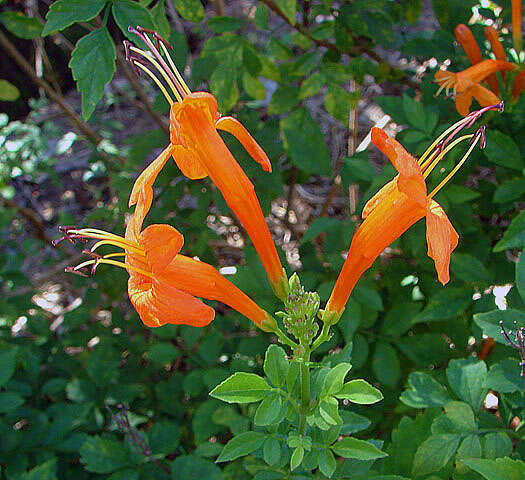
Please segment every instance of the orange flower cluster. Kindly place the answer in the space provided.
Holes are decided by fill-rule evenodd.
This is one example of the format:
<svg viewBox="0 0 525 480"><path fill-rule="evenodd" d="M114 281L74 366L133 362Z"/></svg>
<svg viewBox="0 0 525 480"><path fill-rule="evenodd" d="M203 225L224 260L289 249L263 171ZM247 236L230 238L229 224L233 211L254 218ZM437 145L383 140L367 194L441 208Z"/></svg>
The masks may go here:
<svg viewBox="0 0 525 480"><path fill-rule="evenodd" d="M97 240L90 250L84 251L92 258L67 270L84 275L87 268L92 274L100 263L125 268L129 274L128 287L129 298L145 325L155 327L169 323L205 326L213 320L215 312L199 298L223 302L253 321L261 329L274 332L288 344L294 345L279 329L274 318L260 307L210 265L181 254L184 238L174 227L166 224L156 224L143 228L144 220L153 203L153 185L159 173L172 156L181 170L189 179L199 179L209 176L245 228L262 260L271 285L279 298L284 299L288 296L288 280L282 267L252 184L218 134L217 128L233 134L265 171L271 171L270 161L262 149L242 125L233 117L223 117L218 113L216 99L207 92L191 92L173 63L167 49L169 45L154 32L137 27L131 29L150 47L148 52L126 43L127 58L135 68L143 70L156 82L170 104L170 143L162 152L136 179L129 200L129 206L135 209L127 225L124 237L93 228L60 227L65 237L56 241ZM484 126L475 133L456 138L459 132L472 125L485 111L503 106L499 103L470 114L446 130L417 161L395 140L378 128L372 129L372 141L390 160L398 172L397 176L380 190L366 205L363 211L363 222L354 235L347 257L324 312L323 320L327 326L338 320L357 281L386 247L417 221L425 216L427 225L428 254L434 260L439 280L444 284L448 282L450 255L458 243L458 236L442 208L433 198L463 164L476 144L484 145ZM470 142L470 147L458 164L431 192L427 192L426 179L432 170L451 149L465 141ZM96 250L107 244L122 250L101 256ZM170 93L150 68L153 64L168 86Z"/></svg>
<svg viewBox="0 0 525 480"><path fill-rule="evenodd" d="M483 60L480 49L469 27L463 24L458 24L454 31L456 39L463 48L472 66L462 71L455 73L441 70L436 73L435 80L440 86L438 94L445 88L447 96L452 89L455 100L457 112L464 116L469 113L473 97L483 107L499 103L500 87L497 72L500 72L504 85L506 80L505 71L515 71L519 66L507 61L507 56L496 30L490 26L485 27L484 31L485 37L490 44L495 59L489 59ZM512 18L514 47L518 55L522 52L522 39L521 24L522 20L521 7L521 0L512 0ZM513 100L517 100L525 88L525 71L522 70L515 75L512 91ZM480 84L486 81L489 88Z"/></svg>

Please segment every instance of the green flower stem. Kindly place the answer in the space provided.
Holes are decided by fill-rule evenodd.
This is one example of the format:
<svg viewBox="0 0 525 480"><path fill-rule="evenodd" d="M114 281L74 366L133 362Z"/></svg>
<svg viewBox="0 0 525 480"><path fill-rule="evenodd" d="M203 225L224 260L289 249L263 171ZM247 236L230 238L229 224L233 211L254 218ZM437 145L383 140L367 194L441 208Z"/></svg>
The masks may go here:
<svg viewBox="0 0 525 480"><path fill-rule="evenodd" d="M300 364L300 371L301 393L301 411L299 417L299 433L301 436L305 434L306 428L306 418L309 412L310 394L310 370L307 364L309 360L310 352L307 350Z"/></svg>
<svg viewBox="0 0 525 480"><path fill-rule="evenodd" d="M287 336L278 327L274 332L283 344L285 344L293 348L297 347L297 344Z"/></svg>
<svg viewBox="0 0 525 480"><path fill-rule="evenodd" d="M321 344L328 340L329 336L330 324L324 322L321 332L317 338L315 340L311 348L312 351L319 347Z"/></svg>

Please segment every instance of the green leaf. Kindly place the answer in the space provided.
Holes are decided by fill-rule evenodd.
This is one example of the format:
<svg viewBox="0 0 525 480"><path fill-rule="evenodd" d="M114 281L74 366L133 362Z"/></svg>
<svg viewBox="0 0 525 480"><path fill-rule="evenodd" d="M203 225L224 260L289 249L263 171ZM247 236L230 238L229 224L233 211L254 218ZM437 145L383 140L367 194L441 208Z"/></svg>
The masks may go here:
<svg viewBox="0 0 525 480"><path fill-rule="evenodd" d="M379 449L371 443L351 437L345 437L331 446L332 450L338 455L344 458L352 458L360 460L373 460L387 456L389 455Z"/></svg>
<svg viewBox="0 0 525 480"><path fill-rule="evenodd" d="M222 480L222 471L218 466L209 461L194 455L181 455L175 459L172 465L172 473L171 478L174 480L183 479L218 480ZM158 478L158 471L150 478Z"/></svg>
<svg viewBox="0 0 525 480"><path fill-rule="evenodd" d="M216 97L221 112L226 112L232 109L239 99L239 91L237 85L237 71L234 63L234 59L230 57L231 59L222 61L214 71L210 79L210 88L212 92Z"/></svg>
<svg viewBox="0 0 525 480"><path fill-rule="evenodd" d="M490 433L483 436L483 457L490 459L494 459L507 456L510 456L513 450L513 445L509 437L506 433L500 432L495 433Z"/></svg>
<svg viewBox="0 0 525 480"><path fill-rule="evenodd" d="M115 72L115 66L116 50L107 28L102 27L81 38L76 45L71 58L69 65L72 70L74 79L77 81L77 86L82 96L82 114L84 119L88 119L92 114L98 102L103 96L105 85L111 81Z"/></svg>
<svg viewBox="0 0 525 480"><path fill-rule="evenodd" d="M438 471L445 467L457 450L461 437L460 435L444 434L446 435L432 435L419 446L415 454L412 471L414 477L425 475Z"/></svg>
<svg viewBox="0 0 525 480"><path fill-rule="evenodd" d="M210 392L210 396L229 403L246 403L255 402L263 399L271 389L267 382L261 377L252 373L238 372L233 375L221 383Z"/></svg>
<svg viewBox="0 0 525 480"><path fill-rule="evenodd" d="M493 163L500 166L520 170L525 167L519 148L511 137L506 135L500 131L495 129L491 129L487 131L487 141L485 149L483 151L488 160Z"/></svg>
<svg viewBox="0 0 525 480"><path fill-rule="evenodd" d="M0 101L16 101L20 96L20 92L16 86L6 80L0 79Z"/></svg>
<svg viewBox="0 0 525 480"><path fill-rule="evenodd" d="M279 114L283 113L288 112L298 105L299 101L299 88L293 85L290 85L277 88L273 94L268 107L268 114Z"/></svg>
<svg viewBox="0 0 525 480"><path fill-rule="evenodd" d="M372 362L372 368L379 381L385 385L394 388L398 382L401 376L400 362L399 361L398 356L395 350L390 344L382 342L377 342Z"/></svg>
<svg viewBox="0 0 525 480"><path fill-rule="evenodd" d="M57 458L53 458L33 468L29 471L24 473L19 477L16 478L19 480L57 480Z"/></svg>
<svg viewBox="0 0 525 480"><path fill-rule="evenodd" d="M248 95L257 100L264 100L266 96L266 90L263 83L257 78L252 76L245 70L242 75L242 84L244 89Z"/></svg>
<svg viewBox="0 0 525 480"><path fill-rule="evenodd" d="M241 19L233 17L227 16L216 16L208 20L208 25L211 30L217 33L232 32L236 31L243 26L245 22Z"/></svg>
<svg viewBox="0 0 525 480"><path fill-rule="evenodd" d="M477 285L481 284L485 284L491 281L491 276L481 261L471 255L454 252L451 257L451 269L454 276L459 278L463 281Z"/></svg>
<svg viewBox="0 0 525 480"><path fill-rule="evenodd" d="M151 346L146 353L147 358L152 361L158 364L162 365L171 364L171 362L181 355L180 351L175 348L175 346L170 343L166 342L159 342Z"/></svg>
<svg viewBox="0 0 525 480"><path fill-rule="evenodd" d="M505 232L502 239L494 246L493 251L498 252L513 248L519 248L525 246L525 210L522 210L513 220Z"/></svg>
<svg viewBox="0 0 525 480"><path fill-rule="evenodd" d="M424 107L421 103L416 101L410 97L405 93L402 98L403 102L403 110L408 121L412 126L420 130L424 130L425 121L426 117Z"/></svg>
<svg viewBox="0 0 525 480"><path fill-rule="evenodd" d="M294 470L301 465L302 461L304 457L304 449L302 446L298 446L293 452L291 456L290 463L290 470L292 471Z"/></svg>
<svg viewBox="0 0 525 480"><path fill-rule="evenodd" d="M324 379L323 387L321 393L321 398L328 395L333 395L339 392L343 387L344 379L351 368L351 364L343 362L330 369Z"/></svg>
<svg viewBox="0 0 525 480"><path fill-rule="evenodd" d="M521 369L518 360L513 358L507 358L496 364L491 367L486 378L485 387L500 393L511 393L521 391L523 387L523 379L521 376Z"/></svg>
<svg viewBox="0 0 525 480"><path fill-rule="evenodd" d="M366 417L353 412L343 410L341 413L341 417L343 421L339 433L342 435L347 435L361 431L367 429L371 425L371 421Z"/></svg>
<svg viewBox="0 0 525 480"><path fill-rule="evenodd" d="M302 237L300 243L303 244L308 242L314 239L319 235L324 232L331 230L340 226L342 222L338 219L327 217L320 217L314 219L306 232Z"/></svg>
<svg viewBox="0 0 525 480"><path fill-rule="evenodd" d="M468 359L454 359L450 361L446 371L448 381L452 389L458 397L468 403L475 411L479 410L488 390L484 387L486 381L487 371L486 364L482 361L475 361Z"/></svg>
<svg viewBox="0 0 525 480"><path fill-rule="evenodd" d="M319 403L319 412L322 418L327 424L332 425L338 425L342 424L342 420L338 412L338 404L337 400L333 397L326 397Z"/></svg>
<svg viewBox="0 0 525 480"><path fill-rule="evenodd" d="M177 449L181 435L181 427L174 423L163 420L155 422L151 428L147 431L149 447L153 454L161 454L166 455L172 453Z"/></svg>
<svg viewBox="0 0 525 480"><path fill-rule="evenodd" d="M10 392L0 392L0 413L5 413L18 407L24 404L24 398L17 394Z"/></svg>
<svg viewBox="0 0 525 480"><path fill-rule="evenodd" d="M132 0L114 0L113 2L112 11L115 21L122 32L128 39L134 43L145 46L145 43L136 35L128 31L128 27L130 26L134 27L139 26L150 29L156 29L150 12L142 5Z"/></svg>
<svg viewBox="0 0 525 480"><path fill-rule="evenodd" d="M482 459L463 459L461 462L484 477L487 480L523 480L523 473L525 470L525 462L518 460L513 460L509 458L499 458L494 460Z"/></svg>
<svg viewBox="0 0 525 480"><path fill-rule="evenodd" d="M481 197L481 193L475 191L463 186L459 185L451 184L453 185L447 185L447 189L444 189L444 193L450 201L452 203L456 204L460 204L470 202L475 199Z"/></svg>
<svg viewBox="0 0 525 480"><path fill-rule="evenodd" d="M229 441L224 447L216 462L222 462L231 461L243 456L247 455L258 449L263 443L266 437L263 433L249 431L236 436Z"/></svg>
<svg viewBox="0 0 525 480"><path fill-rule="evenodd" d="M281 444L276 438L272 437L268 437L264 442L263 451L263 457L266 463L271 466L276 465L279 460L281 456Z"/></svg>
<svg viewBox="0 0 525 480"><path fill-rule="evenodd" d="M467 403L455 401L450 401L445 406L445 415L442 415L433 422L431 430L433 435L442 434L461 434L463 435L475 432L477 428L477 426L472 409Z"/></svg>
<svg viewBox="0 0 525 480"><path fill-rule="evenodd" d="M331 478L336 468L336 461L332 451L327 448L323 449L319 452L318 460L318 464L320 472L326 477Z"/></svg>
<svg viewBox="0 0 525 480"><path fill-rule="evenodd" d="M355 91L350 93L338 86L330 84L325 95L324 105L328 113L348 126L348 118L350 109L356 108L358 100L359 102L361 91Z"/></svg>
<svg viewBox="0 0 525 480"><path fill-rule="evenodd" d="M470 289L464 288L459 288L449 287L439 291L431 297L427 305L423 311L414 318L414 323L419 323L433 321L440 321L455 317L465 311L472 304L472 293Z"/></svg>
<svg viewBox="0 0 525 480"><path fill-rule="evenodd" d="M127 466L131 466L131 462L129 458L128 453L123 444L119 442L97 436L87 438L80 450L81 461L85 466L85 470L95 473L111 473Z"/></svg>
<svg viewBox="0 0 525 480"><path fill-rule="evenodd" d="M296 6L297 0L275 0L275 2L281 11L288 20L293 27L296 23L296 17L295 19L296 11Z"/></svg>
<svg viewBox="0 0 525 480"><path fill-rule="evenodd" d="M342 389L335 393L335 396L340 399L346 399L353 403L367 405L376 403L383 399L382 393L377 389L362 379L356 379L348 382L343 385Z"/></svg>
<svg viewBox="0 0 525 480"><path fill-rule="evenodd" d="M478 435L472 434L464 438L461 443L458 449L456 456L456 467L459 473L466 474L469 469L461 463L461 459L472 458L480 458L482 455L481 444Z"/></svg>
<svg viewBox="0 0 525 480"><path fill-rule="evenodd" d="M200 0L173 0L173 3L178 13L185 19L196 23L202 21L204 18L204 8Z"/></svg>
<svg viewBox="0 0 525 480"><path fill-rule="evenodd" d="M352 183L361 181L370 182L377 176L376 172L372 164L370 163L369 158L368 151L354 153L351 157L345 159L341 171L341 176L342 182L345 187L349 187Z"/></svg>
<svg viewBox="0 0 525 480"><path fill-rule="evenodd" d="M521 252L520 252L516 266L515 280L516 286L521 297L525 302L525 255Z"/></svg>
<svg viewBox="0 0 525 480"><path fill-rule="evenodd" d="M498 187L494 193L493 200L494 203L506 203L521 199L525 193L525 179L514 179L506 182L498 186Z"/></svg>
<svg viewBox="0 0 525 480"><path fill-rule="evenodd" d="M284 384L289 367L289 363L286 357L286 353L281 347L272 344L268 348L266 352L263 368L266 375L274 387L282 387Z"/></svg>
<svg viewBox="0 0 525 480"><path fill-rule="evenodd" d="M87 2L84 0L58 0L52 3L46 16L46 23L41 34L44 37L53 32L62 30L75 23L89 21L99 14L102 9L108 0L91 0Z"/></svg>
<svg viewBox="0 0 525 480"><path fill-rule="evenodd" d="M260 426L272 425L278 423L281 418L282 401L280 395L275 394L265 397L258 407L255 414L254 420L254 424Z"/></svg>
<svg viewBox="0 0 525 480"><path fill-rule="evenodd" d="M280 120L280 126L285 148L289 154L292 163L300 169L310 174L329 175L331 170L331 161L330 154L327 148L321 131L318 125L305 108L300 108L292 113L288 116Z"/></svg>
<svg viewBox="0 0 525 480"><path fill-rule="evenodd" d="M496 310L484 313L479 313L474 315L474 321L483 331L483 333L490 337L495 339L496 342L506 345L509 344L501 332L500 321L503 321L503 326L507 332L515 329L514 322L515 320L517 322L518 328L525 327L525 314L519 310L507 309L505 310Z"/></svg>
<svg viewBox="0 0 525 480"><path fill-rule="evenodd" d="M166 15L166 6L165 4L166 0L159 0L155 5L150 11L150 14L153 21L159 34L166 39L170 39L170 25Z"/></svg>
<svg viewBox="0 0 525 480"><path fill-rule="evenodd" d="M0 352L0 365L2 365L2 368L0 368L0 386L4 385L8 380L10 380L14 372L15 366L15 362L18 349L14 347Z"/></svg>
<svg viewBox="0 0 525 480"><path fill-rule="evenodd" d="M307 76L302 83L300 87L299 95L299 99L303 100L304 99L312 96L318 93L322 86L325 84L326 80L325 76L320 72L316 72L311 75Z"/></svg>
<svg viewBox="0 0 525 480"><path fill-rule="evenodd" d="M410 388L404 391L401 395L400 400L407 405L414 408L425 408L445 405L450 399L448 394L446 388L429 375L422 372L414 372L409 375L408 382Z"/></svg>
<svg viewBox="0 0 525 480"><path fill-rule="evenodd" d="M39 20L33 17L28 17L20 12L9 11L0 13L0 21L9 32L19 38L28 39L32 39L40 37L42 35L43 25ZM55 4L50 7L53 8Z"/></svg>

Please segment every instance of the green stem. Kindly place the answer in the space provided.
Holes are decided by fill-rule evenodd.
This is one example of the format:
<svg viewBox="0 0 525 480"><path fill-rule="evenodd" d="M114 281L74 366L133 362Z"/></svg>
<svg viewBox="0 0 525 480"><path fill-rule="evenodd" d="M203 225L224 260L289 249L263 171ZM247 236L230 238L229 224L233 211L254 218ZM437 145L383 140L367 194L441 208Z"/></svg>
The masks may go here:
<svg viewBox="0 0 525 480"><path fill-rule="evenodd" d="M311 348L312 351L316 349L317 348L328 339L329 335L330 326L326 321L323 325L321 332L317 338L315 340Z"/></svg>
<svg viewBox="0 0 525 480"><path fill-rule="evenodd" d="M278 328L274 332L281 341L283 344L287 344L289 346L293 348L297 347L297 344L287 336Z"/></svg>
<svg viewBox="0 0 525 480"><path fill-rule="evenodd" d="M306 362L310 361L309 360L310 353L311 352L307 351L301 361L300 366L301 397L301 410L299 418L299 433L301 436L305 434L306 428L306 418L308 414L309 410L310 396L310 373L309 368Z"/></svg>

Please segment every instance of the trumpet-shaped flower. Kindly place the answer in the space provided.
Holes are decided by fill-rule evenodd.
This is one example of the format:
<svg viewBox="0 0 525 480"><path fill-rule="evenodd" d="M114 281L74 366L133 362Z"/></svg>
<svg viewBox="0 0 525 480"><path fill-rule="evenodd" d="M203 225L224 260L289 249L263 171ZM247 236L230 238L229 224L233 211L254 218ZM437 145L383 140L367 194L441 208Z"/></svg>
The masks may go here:
<svg viewBox="0 0 525 480"><path fill-rule="evenodd" d="M468 115L473 97L477 100L480 105L484 107L499 103L499 98L491 90L479 84L498 71L513 70L517 67L513 64L505 61L489 59L480 62L460 72L455 73L441 70L436 73L435 80L440 86L437 95L445 88L447 96L452 88L455 98L455 102L458 113L464 116Z"/></svg>
<svg viewBox="0 0 525 480"><path fill-rule="evenodd" d="M226 279L214 268L208 264L180 254L184 241L183 236L172 226L164 224L155 224L142 229L144 219L151 206L153 197L152 185L159 172L169 158L174 147L170 145L139 177L135 183L130 204L135 206L135 210L126 228L125 236L121 237L112 233L90 228L78 229L70 227L60 228L65 235L60 241L64 239L86 241L90 239L98 240L91 249L85 252L93 258L66 270L84 274L83 270L89 267L92 273L99 264L108 264L124 268L129 272L128 293L131 302L145 325L155 327L167 324L185 324L200 327L207 325L214 319L214 310L195 296L223 302L253 321L257 326L266 331L273 331L276 327L275 320L240 290ZM123 251L101 255L95 251L103 245L111 245L119 248ZM119 261L118 257L124 257L125 261Z"/></svg>
<svg viewBox="0 0 525 480"><path fill-rule="evenodd" d="M388 157L398 172L397 176L383 187L368 201L362 212L363 222L355 232L345 261L326 307L323 319L326 323L334 323L340 318L350 294L360 277L386 248L412 225L424 217L426 217L428 254L434 261L439 281L445 285L449 280L449 265L451 253L458 244L458 236L442 207L434 200L434 196L450 179L466 160L478 141L484 147L484 126L474 134L465 135L453 140L459 131L470 126L484 111L500 106L492 106L471 114L449 128L432 144L418 161L405 150L402 145L375 126L371 133L372 142ZM428 194L425 179L445 155L458 144L468 140L471 145L461 160L447 176Z"/></svg>
<svg viewBox="0 0 525 480"><path fill-rule="evenodd" d="M214 96L206 92L191 92L173 63L167 49L169 45L157 34L139 27L135 29L130 27L130 31L136 33L149 47L151 51L145 51L126 43L128 59L135 67L143 70L156 82L170 104L170 152L183 174L191 179L200 179L208 176L221 192L225 200L245 228L261 259L272 287L279 298L284 298L287 294L287 280L274 244L267 226L252 183L226 146L217 130L223 130L235 136L256 162L260 164L265 171L271 172L271 164L266 154L240 122L232 117L222 117L218 112L217 102ZM175 100L147 65L146 60L154 66L166 82ZM146 33L151 33L156 42L155 46Z"/></svg>
<svg viewBox="0 0 525 480"><path fill-rule="evenodd" d="M512 33L514 49L520 55L523 47L522 26L522 0L511 0L512 26Z"/></svg>

